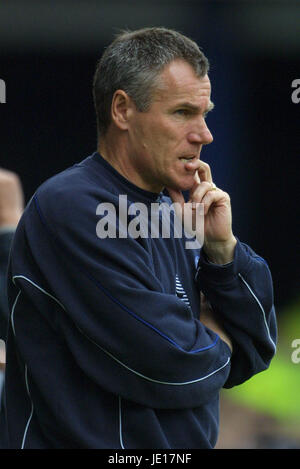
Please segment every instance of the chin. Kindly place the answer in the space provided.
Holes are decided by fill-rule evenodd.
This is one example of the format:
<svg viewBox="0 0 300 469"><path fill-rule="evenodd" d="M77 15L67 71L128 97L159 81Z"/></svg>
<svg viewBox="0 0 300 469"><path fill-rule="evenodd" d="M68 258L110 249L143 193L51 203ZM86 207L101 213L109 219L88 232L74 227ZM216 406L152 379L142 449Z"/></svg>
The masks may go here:
<svg viewBox="0 0 300 469"><path fill-rule="evenodd" d="M195 182L194 178L188 178L190 179L183 180L173 181L168 184L168 188L169 187L175 190L184 191L189 191L193 186Z"/></svg>

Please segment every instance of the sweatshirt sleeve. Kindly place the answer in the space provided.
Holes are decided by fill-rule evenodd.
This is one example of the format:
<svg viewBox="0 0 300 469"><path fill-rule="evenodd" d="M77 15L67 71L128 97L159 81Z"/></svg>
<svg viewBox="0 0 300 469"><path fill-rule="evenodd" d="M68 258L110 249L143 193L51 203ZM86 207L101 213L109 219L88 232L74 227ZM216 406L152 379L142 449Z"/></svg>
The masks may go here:
<svg viewBox="0 0 300 469"><path fill-rule="evenodd" d="M276 351L277 331L275 312L273 301L273 288L271 274L266 261L255 253L250 247L238 240L235 250L235 257L232 263L222 266L208 263L202 251L198 266L196 278L198 285L221 320L224 328L233 341L233 352L231 362L231 370L224 387L228 388L242 383L255 374L268 368L270 362Z"/></svg>
<svg viewBox="0 0 300 469"><path fill-rule="evenodd" d="M27 296L42 295L57 309L53 323L80 369L103 389L132 401L155 408L188 408L197 407L217 398L218 393L226 381L230 370L230 348L218 336L192 317L189 307L175 295L168 294L153 272L149 255L143 243L131 238L121 239L97 239L95 228L97 223L95 200L87 194L85 200L76 201L62 194L47 196L37 193L27 208L17 235L26 238L27 255L26 268L16 247L12 264L14 282ZM42 304L40 298L35 304Z"/></svg>

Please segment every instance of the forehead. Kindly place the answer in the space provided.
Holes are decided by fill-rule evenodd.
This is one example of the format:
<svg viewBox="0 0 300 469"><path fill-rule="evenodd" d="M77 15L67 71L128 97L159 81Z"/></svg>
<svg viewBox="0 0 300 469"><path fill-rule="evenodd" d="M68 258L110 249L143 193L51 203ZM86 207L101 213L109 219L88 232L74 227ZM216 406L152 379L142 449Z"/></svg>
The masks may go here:
<svg viewBox="0 0 300 469"><path fill-rule="evenodd" d="M204 100L210 102L211 86L208 74L201 78L197 76L191 65L181 60L177 60L166 66L160 75L159 80L159 84L156 89L154 95L154 101L162 101L169 103L185 100L193 101L194 104L200 104Z"/></svg>

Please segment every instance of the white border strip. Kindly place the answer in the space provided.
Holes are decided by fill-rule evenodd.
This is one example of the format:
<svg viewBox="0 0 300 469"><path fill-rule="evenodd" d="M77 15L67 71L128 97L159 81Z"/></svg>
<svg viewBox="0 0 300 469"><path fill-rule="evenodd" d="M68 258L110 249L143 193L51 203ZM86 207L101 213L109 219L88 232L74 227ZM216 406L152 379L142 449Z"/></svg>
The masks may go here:
<svg viewBox="0 0 300 469"><path fill-rule="evenodd" d="M25 378L27 393L31 403L31 412L26 425L24 433L22 442L21 449L24 449L25 442L28 430L32 417L34 408L33 403L31 399L28 382L28 372L27 365L25 365Z"/></svg>
<svg viewBox="0 0 300 469"><path fill-rule="evenodd" d="M256 301L260 308L262 312L265 326L269 339L272 344L274 348L274 350L276 350L276 346L271 337L269 328L267 323L266 316L264 309L262 305L257 297L249 285L241 274L240 273L238 274L242 281L246 286Z"/></svg>
<svg viewBox="0 0 300 469"><path fill-rule="evenodd" d="M46 295L53 299L56 302L65 310L65 308L61 302L56 298L52 295L46 291L38 285L26 277L22 275L15 275L13 278L13 283L16 278L21 278L29 282L30 283Z"/></svg>
<svg viewBox="0 0 300 469"><path fill-rule="evenodd" d="M122 431L122 413L121 402L121 398L119 395L119 434L120 444L122 449L125 449L123 442Z"/></svg>
<svg viewBox="0 0 300 469"><path fill-rule="evenodd" d="M14 335L15 337L16 335L15 331L14 318L14 311L18 300L21 293L21 290L20 290L17 295L12 308L11 317L11 322Z"/></svg>
<svg viewBox="0 0 300 469"><path fill-rule="evenodd" d="M26 363L25 366L25 381L27 393L31 404L31 409L29 417L26 424L25 428L21 445L21 449L24 449L25 442L28 430L33 414L34 408L29 389L28 378L28 369ZM15 327L14 320L14 311L21 293L20 289L13 304L11 315L11 322L14 335L16 337Z"/></svg>

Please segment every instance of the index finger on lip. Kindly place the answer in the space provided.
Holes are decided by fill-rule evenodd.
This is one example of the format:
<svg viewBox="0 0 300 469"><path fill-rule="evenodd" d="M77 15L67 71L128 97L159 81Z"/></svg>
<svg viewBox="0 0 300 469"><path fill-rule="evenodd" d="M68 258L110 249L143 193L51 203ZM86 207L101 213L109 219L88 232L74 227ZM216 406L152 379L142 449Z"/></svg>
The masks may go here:
<svg viewBox="0 0 300 469"><path fill-rule="evenodd" d="M202 182L206 181L212 183L212 177L210 167L208 164L201 161L201 165L198 170L198 175L200 179L200 182Z"/></svg>

